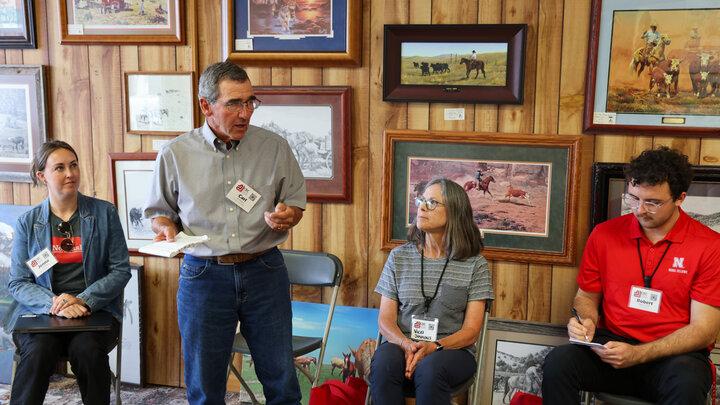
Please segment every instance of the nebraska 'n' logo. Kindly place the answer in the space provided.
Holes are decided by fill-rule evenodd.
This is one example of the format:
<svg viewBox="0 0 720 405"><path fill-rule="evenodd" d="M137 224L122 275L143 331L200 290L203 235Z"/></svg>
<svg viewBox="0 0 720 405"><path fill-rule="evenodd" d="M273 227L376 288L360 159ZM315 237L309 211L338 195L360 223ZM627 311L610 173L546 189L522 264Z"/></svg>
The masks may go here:
<svg viewBox="0 0 720 405"><path fill-rule="evenodd" d="M676 268L680 268L680 269L684 268L684 257L674 257L673 267Z"/></svg>

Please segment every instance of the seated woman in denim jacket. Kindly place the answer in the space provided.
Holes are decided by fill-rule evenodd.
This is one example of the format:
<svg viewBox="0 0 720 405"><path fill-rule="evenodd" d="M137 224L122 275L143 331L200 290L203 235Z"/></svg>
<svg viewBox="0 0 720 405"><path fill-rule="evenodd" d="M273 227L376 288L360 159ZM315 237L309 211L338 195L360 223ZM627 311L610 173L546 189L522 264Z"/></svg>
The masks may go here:
<svg viewBox="0 0 720 405"><path fill-rule="evenodd" d="M373 403L377 405L392 404L403 405L405 392L415 390L416 404L450 404L451 387L461 384L472 376L477 367L474 356L475 344L482 327L486 300L494 299L488 264L480 253L483 247L479 230L473 220L472 209L467 195L461 186L448 179L442 178L429 181L421 199L416 197L417 214L408 233L409 243L396 248L390 253L375 291L382 295L378 321L380 330L387 341L379 347L372 359L370 377Z"/></svg>
<svg viewBox="0 0 720 405"><path fill-rule="evenodd" d="M80 173L77 154L69 144L54 139L42 145L34 158L31 174L35 187L42 181L47 186L48 198L19 218L15 229L8 289L17 304L11 316L10 328L18 316L25 314L49 314L69 318L88 316L93 311L109 311L115 319L111 331L102 332L32 333L14 333L13 337L20 357L12 387L11 404L42 404L49 384L49 380L61 355L67 354L78 382L84 404L108 404L110 399L110 372L107 353L108 346L117 340L122 312L122 293L130 277L129 255L117 211L111 203L79 194ZM48 269L35 269L36 275L26 263L43 251L51 253L59 262Z"/></svg>

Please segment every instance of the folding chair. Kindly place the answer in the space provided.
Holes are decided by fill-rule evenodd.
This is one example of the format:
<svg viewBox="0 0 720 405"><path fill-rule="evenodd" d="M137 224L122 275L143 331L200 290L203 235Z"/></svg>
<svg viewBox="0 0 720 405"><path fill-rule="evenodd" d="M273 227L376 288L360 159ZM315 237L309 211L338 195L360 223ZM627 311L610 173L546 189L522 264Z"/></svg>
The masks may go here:
<svg viewBox="0 0 720 405"><path fill-rule="evenodd" d="M468 405L474 405L480 386L481 370L484 359L488 321L490 313L492 301L486 300L484 316L481 331L475 344L476 351L475 356L477 367L475 374L463 383L452 388L451 393L451 399L456 397L468 391ZM368 381L366 381L368 384L365 405L371 405L371 388ZM376 345L376 350L382 342L382 335L379 330ZM415 398L415 392L408 393L407 398Z"/></svg>
<svg viewBox="0 0 720 405"><path fill-rule="evenodd" d="M301 365L295 362L296 368L305 374L312 383L312 387L316 386L319 379L327 342L336 302L343 274L343 266L339 258L331 254L314 252L289 250L281 250L288 270L289 280L291 285L322 287L334 287L324 330L323 337L292 336L293 357L297 357L311 352L319 348L320 352L314 377ZM260 404L233 363L235 353L246 354L251 354L247 344L241 333L236 333L229 365L228 378L231 371L249 395L253 404Z"/></svg>

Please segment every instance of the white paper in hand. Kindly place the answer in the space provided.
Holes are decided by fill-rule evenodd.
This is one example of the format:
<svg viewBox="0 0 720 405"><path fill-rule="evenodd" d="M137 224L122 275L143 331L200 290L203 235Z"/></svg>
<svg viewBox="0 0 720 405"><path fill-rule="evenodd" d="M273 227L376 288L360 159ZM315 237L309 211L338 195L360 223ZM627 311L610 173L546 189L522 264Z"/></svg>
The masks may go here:
<svg viewBox="0 0 720 405"><path fill-rule="evenodd" d="M208 240L208 235L196 236L188 236L183 231L175 235L174 242L169 242L165 240L148 245L140 248L138 252L164 257L173 257L189 247L192 247L202 243Z"/></svg>
<svg viewBox="0 0 720 405"><path fill-rule="evenodd" d="M598 343L588 342L584 340L580 340L573 338L569 338L570 343L579 345L583 345L593 347L604 347L604 345Z"/></svg>

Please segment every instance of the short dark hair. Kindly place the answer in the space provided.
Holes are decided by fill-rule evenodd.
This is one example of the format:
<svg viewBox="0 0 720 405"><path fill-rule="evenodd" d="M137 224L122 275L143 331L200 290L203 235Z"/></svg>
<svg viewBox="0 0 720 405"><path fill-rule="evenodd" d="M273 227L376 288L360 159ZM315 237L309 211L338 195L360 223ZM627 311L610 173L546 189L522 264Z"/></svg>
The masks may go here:
<svg viewBox="0 0 720 405"><path fill-rule="evenodd" d="M199 80L198 91L198 99L205 98L210 102L217 101L219 83L223 80L227 79L240 82L244 82L249 81L249 77L244 69L231 62L226 61L216 63L207 67L203 72Z"/></svg>
<svg viewBox="0 0 720 405"><path fill-rule="evenodd" d="M666 146L661 146L656 149L645 150L638 156L632 159L624 172L626 181L631 185L646 184L653 186L668 182L673 200L677 200L683 192L687 191L693 179L693 170L687 156L675 149L672 149Z"/></svg>
<svg viewBox="0 0 720 405"><path fill-rule="evenodd" d="M77 154L71 145L63 141L57 140L50 140L41 145L34 157L30 171L31 179L34 186L38 186L43 182L37 177L37 172L42 171L45 169L49 155L56 150L61 149L65 149L71 151L75 156L76 160L79 160Z"/></svg>
<svg viewBox="0 0 720 405"><path fill-rule="evenodd" d="M467 194L463 188L452 180L445 178L435 178L426 184L425 189L439 183L447 212L447 220L443 243L444 253L451 256L455 260L465 260L471 257L479 255L483 249L482 237L478 228L473 219L472 208ZM410 226L407 237L409 241L413 242L421 248L425 242L425 232L416 227L417 217Z"/></svg>

